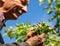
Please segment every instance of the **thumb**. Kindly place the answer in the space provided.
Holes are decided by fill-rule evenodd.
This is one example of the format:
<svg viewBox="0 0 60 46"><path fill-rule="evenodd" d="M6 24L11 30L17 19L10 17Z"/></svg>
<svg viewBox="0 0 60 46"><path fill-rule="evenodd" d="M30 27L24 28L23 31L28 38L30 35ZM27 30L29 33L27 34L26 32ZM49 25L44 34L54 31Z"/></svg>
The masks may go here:
<svg viewBox="0 0 60 46"><path fill-rule="evenodd" d="M46 37L45 33L41 33L43 34L39 35L40 38L45 38Z"/></svg>

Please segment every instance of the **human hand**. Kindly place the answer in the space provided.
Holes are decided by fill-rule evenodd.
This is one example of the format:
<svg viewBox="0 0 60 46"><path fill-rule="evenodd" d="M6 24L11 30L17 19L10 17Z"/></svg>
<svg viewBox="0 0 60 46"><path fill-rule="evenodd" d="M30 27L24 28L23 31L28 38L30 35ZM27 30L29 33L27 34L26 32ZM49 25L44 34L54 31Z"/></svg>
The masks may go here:
<svg viewBox="0 0 60 46"><path fill-rule="evenodd" d="M37 35L37 33L33 30L29 30L29 31L26 36L24 40L25 41L32 37Z"/></svg>
<svg viewBox="0 0 60 46"><path fill-rule="evenodd" d="M27 12L27 10L28 0L2 0L0 1L1 5L0 8L0 12L3 12L4 14L5 19L8 20L13 20L17 19L20 15Z"/></svg>
<svg viewBox="0 0 60 46"><path fill-rule="evenodd" d="M45 33L40 34L42 35L36 35L36 34L33 36L34 31L31 31L26 35L30 37L28 38L27 38L26 42L31 46L45 46L45 40L46 42ZM29 35L30 32L31 35ZM32 32L32 33L31 34L31 32ZM36 32L35 31L35 33L36 33Z"/></svg>

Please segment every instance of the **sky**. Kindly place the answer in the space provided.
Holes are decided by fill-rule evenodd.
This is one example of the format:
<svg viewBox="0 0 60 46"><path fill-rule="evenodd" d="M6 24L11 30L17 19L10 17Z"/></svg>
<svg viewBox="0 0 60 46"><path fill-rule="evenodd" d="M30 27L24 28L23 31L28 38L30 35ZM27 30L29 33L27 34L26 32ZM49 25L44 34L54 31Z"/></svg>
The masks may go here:
<svg viewBox="0 0 60 46"><path fill-rule="evenodd" d="M39 0L30 0L29 2L28 9L27 13L22 14L17 20L9 20L5 22L7 23L5 23L7 27L14 26L17 24L23 23L26 24L29 22L32 24L30 25L38 24L40 22L44 21L44 22L52 27L53 27L53 26L56 22L56 20L55 20L52 22L48 22L48 18L49 20L51 18L53 14L49 15L47 15L47 10L42 9L48 4L46 3L40 6L39 4ZM15 38L14 38L10 40L8 37L9 36L3 36L3 37L5 43L10 43L15 42ZM2 34L2 36L5 32L3 31L6 29L3 28L1 32Z"/></svg>

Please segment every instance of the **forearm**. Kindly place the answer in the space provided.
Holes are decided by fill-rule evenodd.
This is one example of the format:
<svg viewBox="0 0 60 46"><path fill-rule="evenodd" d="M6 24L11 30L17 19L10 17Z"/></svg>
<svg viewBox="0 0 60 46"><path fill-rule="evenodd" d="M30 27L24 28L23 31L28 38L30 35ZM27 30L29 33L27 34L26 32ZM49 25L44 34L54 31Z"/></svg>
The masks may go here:
<svg viewBox="0 0 60 46"><path fill-rule="evenodd" d="M15 44L17 46L28 46L30 45L26 42L18 43L20 42L14 42L16 43L12 43Z"/></svg>
<svg viewBox="0 0 60 46"><path fill-rule="evenodd" d="M4 25L4 23L0 21L0 31Z"/></svg>
<svg viewBox="0 0 60 46"><path fill-rule="evenodd" d="M4 21L5 18L4 17L2 12L0 12L0 30L3 28L5 22ZM3 45L4 42L0 31L0 44L1 42Z"/></svg>
<svg viewBox="0 0 60 46"><path fill-rule="evenodd" d="M29 46L29 44L25 42L21 43L16 42L12 44L0 44L0 46Z"/></svg>
<svg viewBox="0 0 60 46"><path fill-rule="evenodd" d="M0 44L1 42L3 45L4 42L0 31ZM0 21L0 30L1 30L4 25L5 24Z"/></svg>
<svg viewBox="0 0 60 46"><path fill-rule="evenodd" d="M0 34L0 43L4 44L4 43L1 33Z"/></svg>
<svg viewBox="0 0 60 46"><path fill-rule="evenodd" d="M5 21L5 18L2 12L0 12L0 31L4 25Z"/></svg>

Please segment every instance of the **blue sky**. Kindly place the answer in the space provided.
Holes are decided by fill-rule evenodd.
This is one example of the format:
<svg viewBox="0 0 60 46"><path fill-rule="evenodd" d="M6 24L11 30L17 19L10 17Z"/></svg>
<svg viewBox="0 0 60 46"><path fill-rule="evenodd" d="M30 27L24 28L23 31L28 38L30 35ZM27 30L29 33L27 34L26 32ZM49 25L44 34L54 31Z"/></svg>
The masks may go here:
<svg viewBox="0 0 60 46"><path fill-rule="evenodd" d="M45 5L40 6L39 4L39 0L30 0L28 7L28 9L27 13L22 14L22 16L21 16L16 20L9 20L5 23L7 27L14 26L17 24L24 22L22 23L27 24L29 22L32 24L30 25L37 24L40 22L44 21L45 22L52 27L53 27L54 23L55 25L56 20L55 20L52 22L48 22L48 19L52 17L51 16L54 14L48 15L47 14L47 10L42 9L45 8L43 7L47 5L47 3L43 4ZM3 36L3 38L6 44L7 43L11 43L15 41L15 38L14 38L10 40L8 37L9 36ZM3 28L1 33L3 34L4 32L4 28Z"/></svg>

